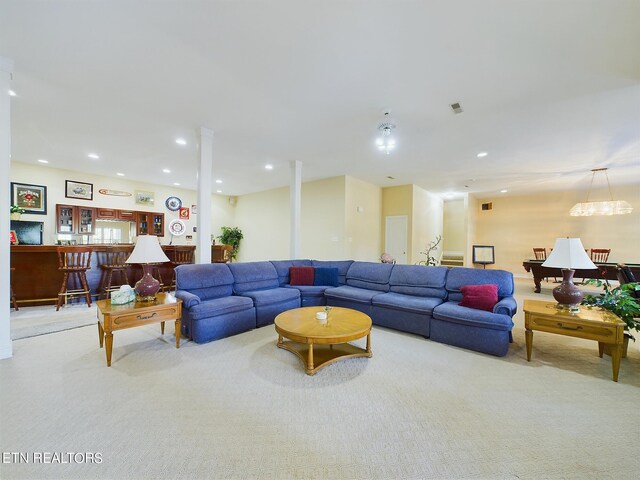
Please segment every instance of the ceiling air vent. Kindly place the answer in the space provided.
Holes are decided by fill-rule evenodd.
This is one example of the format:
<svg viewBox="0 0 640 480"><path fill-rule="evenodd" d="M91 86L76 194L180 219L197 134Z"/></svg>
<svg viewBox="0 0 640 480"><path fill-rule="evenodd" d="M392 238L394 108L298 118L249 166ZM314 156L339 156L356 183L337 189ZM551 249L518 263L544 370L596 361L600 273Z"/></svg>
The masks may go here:
<svg viewBox="0 0 640 480"><path fill-rule="evenodd" d="M492 202L487 202L489 203L482 203L481 206L481 210L484 211L492 210Z"/></svg>
<svg viewBox="0 0 640 480"><path fill-rule="evenodd" d="M463 110L459 102L457 102L450 105L451 108L454 113L455 114L459 114L463 112Z"/></svg>

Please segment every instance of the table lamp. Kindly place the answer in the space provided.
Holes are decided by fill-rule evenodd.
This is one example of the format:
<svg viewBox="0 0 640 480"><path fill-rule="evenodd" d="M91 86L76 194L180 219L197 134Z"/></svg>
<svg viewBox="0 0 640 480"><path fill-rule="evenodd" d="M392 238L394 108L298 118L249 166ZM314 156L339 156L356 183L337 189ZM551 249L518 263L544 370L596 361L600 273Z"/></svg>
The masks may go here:
<svg viewBox="0 0 640 480"><path fill-rule="evenodd" d="M139 301L154 301L157 293L160 287L160 282L151 275L152 264L162 263L170 261L163 251L156 236L150 235L140 235L138 239L133 251L125 263L132 264L141 264L143 271L143 277L135 284L135 290Z"/></svg>
<svg viewBox="0 0 640 480"><path fill-rule="evenodd" d="M554 247L549 256L542 266L547 267L560 268L562 273L563 279L561 284L553 289L553 295L559 306L575 313L579 312L579 305L584 297L584 294L573 284L573 277L576 269L595 269L597 268L588 256L579 238L558 238L555 243Z"/></svg>

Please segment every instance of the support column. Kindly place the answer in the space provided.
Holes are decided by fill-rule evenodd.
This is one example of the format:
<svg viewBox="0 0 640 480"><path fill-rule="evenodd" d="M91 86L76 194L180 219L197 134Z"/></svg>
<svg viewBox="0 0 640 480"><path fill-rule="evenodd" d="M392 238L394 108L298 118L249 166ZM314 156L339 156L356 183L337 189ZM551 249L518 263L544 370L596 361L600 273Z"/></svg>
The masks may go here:
<svg viewBox="0 0 640 480"><path fill-rule="evenodd" d="M0 183L0 238L7 239L9 235L10 212L7 204L10 197L10 154L11 150L10 141L10 98L9 93L13 69L13 61L0 55L0 178L5 178ZM10 333L10 305L8 293L8 288L10 276L10 243L5 241L0 248L0 285L4 286L0 295L0 359L12 357L12 345Z"/></svg>
<svg viewBox="0 0 640 480"><path fill-rule="evenodd" d="M291 213L290 226L290 259L296 259L300 258L300 222L301 200L301 178L302 162L296 160L290 162L291 173L290 196L290 209Z"/></svg>
<svg viewBox="0 0 640 480"><path fill-rule="evenodd" d="M212 209L211 205L212 201L212 174L213 152L213 130L207 128L201 127L197 132L199 143L199 157L198 180L197 203L197 236L196 263L201 264L211 263L211 241Z"/></svg>

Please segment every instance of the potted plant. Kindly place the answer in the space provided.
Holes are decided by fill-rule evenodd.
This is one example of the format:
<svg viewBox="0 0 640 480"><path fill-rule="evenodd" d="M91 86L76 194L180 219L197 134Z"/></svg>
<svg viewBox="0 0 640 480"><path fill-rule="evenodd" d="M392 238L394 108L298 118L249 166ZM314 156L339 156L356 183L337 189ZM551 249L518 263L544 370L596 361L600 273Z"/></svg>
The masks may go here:
<svg viewBox="0 0 640 480"><path fill-rule="evenodd" d="M608 280L590 279L584 283L603 288L604 293L593 295L587 294L581 304L590 307L598 307L612 312L622 319L626 323L625 332L625 339L623 347L623 357L626 357L627 348L629 339L636 341L630 330L640 331L640 298L638 298L636 292L640 292L640 282L628 283L612 288ZM608 352L605 345L605 352Z"/></svg>
<svg viewBox="0 0 640 480"><path fill-rule="evenodd" d="M240 242L243 238L243 234L240 228L236 227L232 227L222 226L222 234L218 238L222 244L231 245L233 248L231 255L232 259L236 259L239 247Z"/></svg>
<svg viewBox="0 0 640 480"><path fill-rule="evenodd" d="M21 216L25 211L24 209L16 205L12 205L10 208L10 216L11 220L20 220Z"/></svg>
<svg viewBox="0 0 640 480"><path fill-rule="evenodd" d="M417 261L417 265L434 266L438 265L438 261L435 256L435 252L438 250L438 246L442 240L442 236L438 235L435 240L428 243L426 247L426 251L419 253L426 256L426 260Z"/></svg>

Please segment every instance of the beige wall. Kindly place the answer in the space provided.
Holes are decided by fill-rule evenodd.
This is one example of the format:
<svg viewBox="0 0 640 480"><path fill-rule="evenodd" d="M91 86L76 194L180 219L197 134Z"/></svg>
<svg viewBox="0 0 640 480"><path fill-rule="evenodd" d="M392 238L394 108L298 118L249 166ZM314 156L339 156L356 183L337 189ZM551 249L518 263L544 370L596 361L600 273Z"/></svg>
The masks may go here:
<svg viewBox="0 0 640 480"><path fill-rule="evenodd" d="M381 231L380 235L382 239L382 248L384 251L385 245L385 218L388 216L407 216L407 262L411 264L412 241L412 237L411 233L413 228L412 224L413 214L413 185L402 185L402 186L382 188L382 208Z"/></svg>
<svg viewBox="0 0 640 480"><path fill-rule="evenodd" d="M443 211L443 252L451 254L464 255L466 248L466 235L465 222L466 218L465 199L461 199L449 200L444 202Z"/></svg>
<svg viewBox="0 0 640 480"><path fill-rule="evenodd" d="M425 252L427 244L437 239L435 237L443 235L443 200L438 196L432 194L417 186L413 185L413 212L411 236L412 242L411 254L408 263L413 264L422 260L426 260L426 256L419 252ZM442 254L442 244L440 244L436 250L431 253L439 262Z"/></svg>
<svg viewBox="0 0 640 480"><path fill-rule="evenodd" d="M81 205L120 209L160 212L165 214L165 236L160 238L161 244L167 244L172 240L168 230L169 222L178 217L178 213L168 210L165 205L166 197L176 196L182 200L183 206L190 207L196 203L196 192L172 186L164 186L130 181L125 178L114 178L16 162L11 162L10 181L47 186L47 215L23 214L22 220L45 222L43 238L45 244L53 244L57 240L56 227L56 204ZM226 197L216 195L212 197L212 233L219 235L221 226L232 222L233 216L233 208L228 202ZM65 198L65 180L72 180L93 184L93 201ZM153 207L144 206L136 204L134 196L115 196L99 194L100 189L120 190L134 194L136 190L150 191L155 193L155 203ZM196 244L197 233L192 232L198 217L192 213L189 220L185 220L187 235L173 238L173 244ZM187 241L186 236L191 235L193 240Z"/></svg>
<svg viewBox="0 0 640 480"><path fill-rule="evenodd" d="M561 192L550 192L538 195L499 197L481 199L482 203L489 201L493 202L493 209L489 211L479 211L480 206L476 205L474 211L477 218L475 241L480 244L495 245L496 265L492 268L502 268L519 275L526 273L522 266L522 261L533 257L532 247L546 247L549 251L558 237L580 237L585 249L596 248L612 248L609 261L614 262L640 263L640 251L637 240L640 236L640 187L635 186L617 187L612 191L616 199L625 199L635 208L630 215L591 217L571 217L568 212L574 204L585 200L588 192L580 190Z"/></svg>
<svg viewBox="0 0 640 480"><path fill-rule="evenodd" d="M469 267L478 267L472 263L473 258L472 253L472 247L474 244L478 245L482 244L477 238L476 225L478 210L480 206L479 202L473 195L467 194L464 199L465 219L465 228L466 244L464 262L464 266Z"/></svg>
<svg viewBox="0 0 640 480"><path fill-rule="evenodd" d="M345 221L346 239L344 258L367 261L379 261L383 247L380 233L382 222L382 188L355 178L347 176L346 181Z"/></svg>

